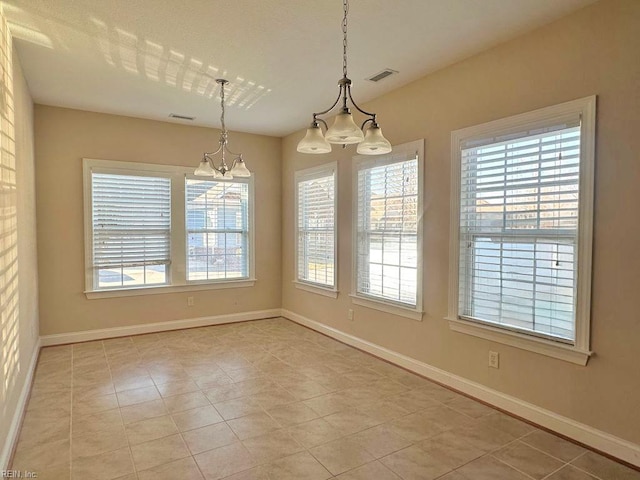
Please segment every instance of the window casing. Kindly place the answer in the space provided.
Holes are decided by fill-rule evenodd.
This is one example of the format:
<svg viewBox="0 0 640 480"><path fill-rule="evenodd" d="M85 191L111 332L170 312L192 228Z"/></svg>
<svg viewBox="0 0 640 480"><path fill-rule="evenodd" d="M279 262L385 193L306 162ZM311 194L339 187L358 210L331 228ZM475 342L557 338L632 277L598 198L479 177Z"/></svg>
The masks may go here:
<svg viewBox="0 0 640 480"><path fill-rule="evenodd" d="M353 302L410 318L421 319L422 315L422 212L423 140L394 147L393 153L376 157L357 156L354 165L354 249Z"/></svg>
<svg viewBox="0 0 640 480"><path fill-rule="evenodd" d="M575 362L585 364L589 354L589 319L593 196L593 161L595 122L595 96L458 131L452 133L452 198L449 320L453 329Z"/></svg>
<svg viewBox="0 0 640 480"><path fill-rule="evenodd" d="M88 298L163 293L174 291L252 286L254 282L253 237L253 184L251 178L212 182L193 177L191 169L173 166L88 159L84 159L85 237L86 294ZM199 250L193 245L199 240L205 242L204 248Z"/></svg>
<svg viewBox="0 0 640 480"><path fill-rule="evenodd" d="M336 184L337 178L337 164L333 163L296 172L295 179L296 211L296 283L302 288L309 287L322 289L331 292L337 292L336 244L337 236L336 212L337 206Z"/></svg>

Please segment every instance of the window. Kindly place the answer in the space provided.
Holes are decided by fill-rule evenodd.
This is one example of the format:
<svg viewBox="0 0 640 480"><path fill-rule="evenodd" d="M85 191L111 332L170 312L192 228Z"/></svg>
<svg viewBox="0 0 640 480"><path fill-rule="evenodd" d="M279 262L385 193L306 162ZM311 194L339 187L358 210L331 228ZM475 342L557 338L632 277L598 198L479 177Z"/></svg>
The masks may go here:
<svg viewBox="0 0 640 480"><path fill-rule="evenodd" d="M227 288L253 285L252 230L252 179L240 179L211 181L193 178L191 169L182 167L111 161L84 159L85 200L85 237L86 291L88 298L135 295L146 293L160 293L184 289Z"/></svg>
<svg viewBox="0 0 640 480"><path fill-rule="evenodd" d="M452 264L456 265L455 305L451 305L453 319L557 345L585 353L588 349L589 292L593 174L593 158L595 99L589 98L453 133L455 212L452 252Z"/></svg>
<svg viewBox="0 0 640 480"><path fill-rule="evenodd" d="M169 178L153 176L127 175L100 173L92 173L92 209L94 286L99 289L150 285L167 283L170 263L171 197L171 182Z"/></svg>
<svg viewBox="0 0 640 480"><path fill-rule="evenodd" d="M422 168L423 142L419 141L395 147L393 153L375 158L367 157L357 157L355 165L354 185L356 230L355 234L354 285L353 302L380 309L370 300L401 308L391 309L395 313L413 318L421 318L421 258Z"/></svg>
<svg viewBox="0 0 640 480"><path fill-rule="evenodd" d="M309 286L318 287L335 292L336 284L336 163L296 172L296 243L296 278L298 283Z"/></svg>
<svg viewBox="0 0 640 480"><path fill-rule="evenodd" d="M213 181L194 179L186 179L187 213L188 261L187 277L188 281L248 278L248 247L249 241L248 218L248 184L231 181Z"/></svg>

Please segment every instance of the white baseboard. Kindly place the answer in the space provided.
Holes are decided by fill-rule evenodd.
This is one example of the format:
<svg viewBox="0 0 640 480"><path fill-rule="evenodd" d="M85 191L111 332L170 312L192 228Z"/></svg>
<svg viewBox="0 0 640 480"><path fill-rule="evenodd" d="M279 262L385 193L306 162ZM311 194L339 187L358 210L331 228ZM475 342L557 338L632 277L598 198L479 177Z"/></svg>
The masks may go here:
<svg viewBox="0 0 640 480"><path fill-rule="evenodd" d="M4 445L0 454L0 472L8 469L11 455L17 443L23 417L25 412L35 370L41 345L39 338L34 347L26 376L20 392L18 400L8 432L7 432Z"/></svg>
<svg viewBox="0 0 640 480"><path fill-rule="evenodd" d="M110 338L134 335L181 329L247 321L276 317L280 316L281 309L270 309L268 310L263 310L221 315L203 317L188 319L110 328L58 334L48 335L40 337L42 346L49 346L105 339Z"/></svg>
<svg viewBox="0 0 640 480"><path fill-rule="evenodd" d="M379 357L413 372L464 393L512 414L565 436L578 442L634 465L640 467L640 445L638 445L540 407L445 371L357 337L282 308L282 316L300 324Z"/></svg>

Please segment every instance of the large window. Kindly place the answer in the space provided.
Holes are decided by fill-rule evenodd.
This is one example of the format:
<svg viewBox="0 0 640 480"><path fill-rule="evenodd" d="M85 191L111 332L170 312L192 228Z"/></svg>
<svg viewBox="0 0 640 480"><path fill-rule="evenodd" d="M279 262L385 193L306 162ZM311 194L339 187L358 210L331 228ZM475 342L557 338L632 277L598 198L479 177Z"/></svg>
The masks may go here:
<svg viewBox="0 0 640 480"><path fill-rule="evenodd" d="M296 190L296 278L298 282L335 291L336 285L336 163L331 164L296 172L295 180Z"/></svg>
<svg viewBox="0 0 640 480"><path fill-rule="evenodd" d="M454 134L454 160L456 164L455 193L457 242L455 246L457 286L456 319L461 320L585 349L584 330L588 328L588 304L581 296L589 294L584 284L590 275L592 156L586 146L593 145L592 98L502 121L493 128L469 129Z"/></svg>
<svg viewBox="0 0 640 480"><path fill-rule="evenodd" d="M155 293L177 289L196 289L252 285L252 180L243 178L223 181L210 181L192 177L192 169L181 167L84 159L85 196L85 236L86 290L89 297Z"/></svg>
<svg viewBox="0 0 640 480"><path fill-rule="evenodd" d="M356 201L355 217L356 221L355 244L355 271L354 300L357 304L359 299L380 301L417 312L421 309L421 263L422 161L423 141L395 147L393 153L375 158L367 157L358 157L355 164L356 169L354 194Z"/></svg>

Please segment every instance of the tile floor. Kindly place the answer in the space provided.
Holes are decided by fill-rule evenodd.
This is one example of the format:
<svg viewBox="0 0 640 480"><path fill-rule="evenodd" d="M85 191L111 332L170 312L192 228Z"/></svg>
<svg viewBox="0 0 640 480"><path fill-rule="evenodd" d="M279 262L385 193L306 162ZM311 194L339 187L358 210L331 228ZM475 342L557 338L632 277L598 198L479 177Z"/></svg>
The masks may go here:
<svg viewBox="0 0 640 480"><path fill-rule="evenodd" d="M283 319L268 320L176 331L47 348L42 350L12 469L38 472L38 480L163 480L167 479L292 480L431 480L527 480L640 480L640 473L630 469L361 352Z"/></svg>

